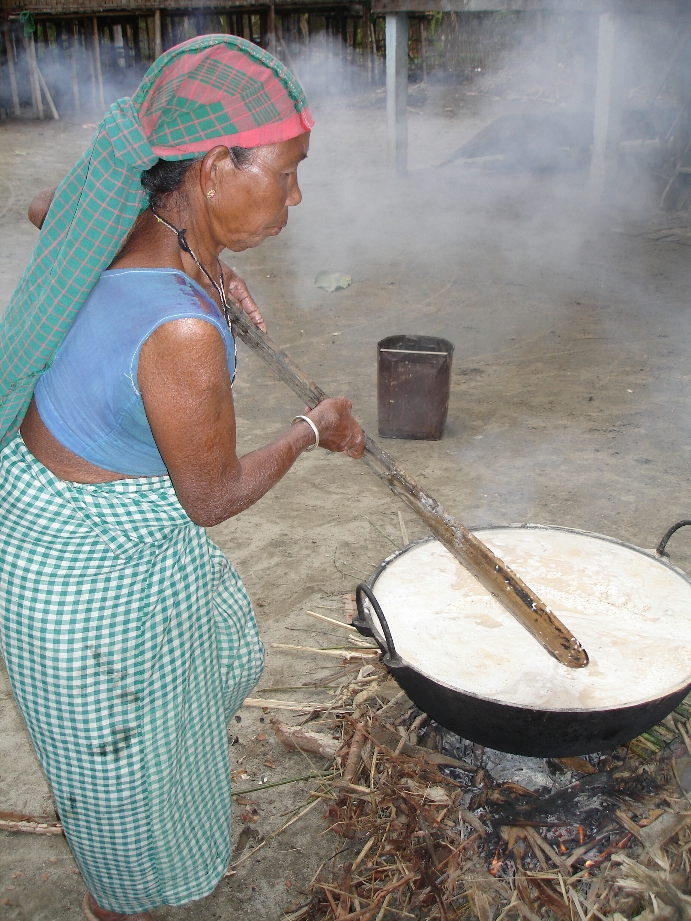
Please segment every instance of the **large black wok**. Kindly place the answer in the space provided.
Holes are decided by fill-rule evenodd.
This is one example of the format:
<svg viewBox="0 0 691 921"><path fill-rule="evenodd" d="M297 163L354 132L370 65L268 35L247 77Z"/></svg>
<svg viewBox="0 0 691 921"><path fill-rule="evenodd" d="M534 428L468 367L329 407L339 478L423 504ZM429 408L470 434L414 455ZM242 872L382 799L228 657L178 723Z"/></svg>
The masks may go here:
<svg viewBox="0 0 691 921"><path fill-rule="evenodd" d="M632 704L610 706L607 700L600 700L596 706L563 708L512 704L506 701L475 693L472 687L458 687L462 682L443 680L410 663L396 649L396 629L388 625L386 604L380 605L377 596L378 582L386 572L393 573L392 564L434 538L428 538L400 550L381 564L366 583L356 587L358 614L353 623L361 634L374 638L382 651L384 664L413 702L441 725L465 738L500 751L535 757L564 757L611 749L634 738L656 724L672 711L691 690L691 658L685 676L680 679L678 670L670 685L649 699L637 700ZM691 580L662 557L662 544L657 552L647 551L598 535L564 529L525 525L518 528L537 532L530 538L541 538L549 532L582 536L598 556L615 544L626 554L633 554L633 566L643 572L649 568L654 586L659 578L679 589L682 599L688 594L688 608L684 602L678 616L686 623L691 617ZM456 650L458 673L462 677L468 653L462 645ZM594 641L577 633L591 655ZM539 586L545 601L554 606L546 588ZM426 613L420 610L411 615L425 621ZM481 539L486 539L493 529L483 529ZM664 615L669 622L669 610Z"/></svg>

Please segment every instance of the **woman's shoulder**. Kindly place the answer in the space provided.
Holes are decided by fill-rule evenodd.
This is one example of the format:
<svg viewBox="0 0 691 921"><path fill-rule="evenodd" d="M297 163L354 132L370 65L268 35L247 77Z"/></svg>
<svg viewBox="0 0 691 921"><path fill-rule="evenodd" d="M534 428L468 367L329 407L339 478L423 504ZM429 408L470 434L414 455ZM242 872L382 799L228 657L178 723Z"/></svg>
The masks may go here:
<svg viewBox="0 0 691 921"><path fill-rule="evenodd" d="M161 311L168 313L207 317L220 320L220 313L215 303L198 284L181 270L174 268L126 268L122 267L103 271L89 298L96 309L103 304L113 305L115 301L120 311L143 314Z"/></svg>

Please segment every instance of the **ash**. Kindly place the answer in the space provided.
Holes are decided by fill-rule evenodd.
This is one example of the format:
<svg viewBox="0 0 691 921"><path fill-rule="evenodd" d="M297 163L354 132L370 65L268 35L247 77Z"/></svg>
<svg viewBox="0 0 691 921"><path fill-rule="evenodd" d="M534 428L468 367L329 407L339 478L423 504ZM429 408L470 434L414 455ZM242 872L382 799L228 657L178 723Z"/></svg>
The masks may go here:
<svg viewBox="0 0 691 921"><path fill-rule="evenodd" d="M484 747L463 738L432 722L432 730L440 735L442 753L487 771L495 785L513 783L532 793L544 795L552 793L569 786L579 774L566 768L556 760L523 756L503 752ZM596 769L602 756L598 753L583 758ZM463 774L455 769L449 769L448 773L454 780L468 779L460 776L454 778L452 773Z"/></svg>
<svg viewBox="0 0 691 921"><path fill-rule="evenodd" d="M462 766L441 766L440 772L465 788L460 801L461 807L476 816L489 831L491 840L498 836L502 826L526 826L541 830L545 840L561 852L588 839L599 844L616 836L611 817L620 804L620 785L615 779L612 756L596 753L586 757L567 759L535 758L506 753L484 747L461 737L430 720L418 733L418 744L435 749L459 762Z"/></svg>

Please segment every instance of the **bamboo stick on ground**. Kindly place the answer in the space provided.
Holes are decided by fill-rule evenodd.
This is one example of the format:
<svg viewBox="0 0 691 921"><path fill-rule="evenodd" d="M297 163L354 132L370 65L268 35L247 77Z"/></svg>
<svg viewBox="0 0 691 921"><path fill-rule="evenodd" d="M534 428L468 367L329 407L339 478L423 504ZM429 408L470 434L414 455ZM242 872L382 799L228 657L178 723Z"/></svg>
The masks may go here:
<svg viewBox="0 0 691 921"><path fill-rule="evenodd" d="M332 705L327 703L317 704L307 703L303 704L292 702L286 702L272 699L250 698L246 698L243 702L242 706L266 709L282 709L301 712L310 712L320 710L327 710Z"/></svg>
<svg viewBox="0 0 691 921"><path fill-rule="evenodd" d="M363 463L425 522L435 536L459 562L475 576L487 590L505 606L548 652L564 665L578 669L588 664L588 656L579 642L528 586L481 541L450 515L408 475L367 435ZM274 344L269 337L253 324L240 308L230 302L229 311L235 333L271 367L275 374L305 402L312 408L327 397L326 393L305 375L283 350Z"/></svg>
<svg viewBox="0 0 691 921"><path fill-rule="evenodd" d="M362 646L361 649L350 648L341 650L327 649L289 644L272 643L272 648L304 652L339 658L347 660L358 659L364 657L378 657L380 654L378 648Z"/></svg>
<svg viewBox="0 0 691 921"><path fill-rule="evenodd" d="M351 632L357 633L356 628L348 624L315 612L309 610L305 610L304 613L308 615L321 620L340 627Z"/></svg>

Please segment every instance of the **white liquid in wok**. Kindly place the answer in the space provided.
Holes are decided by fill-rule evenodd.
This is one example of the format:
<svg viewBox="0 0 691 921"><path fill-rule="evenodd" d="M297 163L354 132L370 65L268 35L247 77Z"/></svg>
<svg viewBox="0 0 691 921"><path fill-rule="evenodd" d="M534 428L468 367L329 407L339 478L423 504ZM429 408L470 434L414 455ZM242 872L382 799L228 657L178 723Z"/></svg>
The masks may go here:
<svg viewBox="0 0 691 921"><path fill-rule="evenodd" d="M586 648L590 665L578 670L560 665L519 623L442 545L435 541L420 544L390 563L375 582L374 592L387 619L398 654L415 669L443 685L500 702L541 709L610 709L656 699L691 683L691 583L652 557L621 544L583 534L536 527L480 530L474 533L527 583Z"/></svg>

